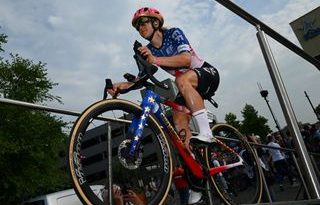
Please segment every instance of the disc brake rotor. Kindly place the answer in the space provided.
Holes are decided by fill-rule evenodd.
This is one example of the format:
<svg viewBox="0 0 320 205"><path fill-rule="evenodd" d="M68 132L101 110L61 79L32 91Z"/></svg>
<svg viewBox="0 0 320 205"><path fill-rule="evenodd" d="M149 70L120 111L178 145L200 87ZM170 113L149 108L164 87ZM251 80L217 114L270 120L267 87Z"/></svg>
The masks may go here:
<svg viewBox="0 0 320 205"><path fill-rule="evenodd" d="M141 165L143 156L143 148L141 144L139 146L136 150L134 156L129 156L128 150L130 149L131 140L129 139L125 139L127 140L122 141L118 149L118 158L121 164L126 168L132 170L136 169Z"/></svg>

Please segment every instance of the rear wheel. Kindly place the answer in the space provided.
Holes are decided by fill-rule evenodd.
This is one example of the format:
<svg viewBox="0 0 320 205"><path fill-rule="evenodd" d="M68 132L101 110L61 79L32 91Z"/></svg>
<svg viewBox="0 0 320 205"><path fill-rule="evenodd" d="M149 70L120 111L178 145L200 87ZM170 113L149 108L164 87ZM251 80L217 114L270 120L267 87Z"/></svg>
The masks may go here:
<svg viewBox="0 0 320 205"><path fill-rule="evenodd" d="M262 186L262 180L261 169L257 166L259 166L257 155L243 136L237 129L227 124L217 124L212 127L212 132L214 136L238 153L244 159L244 165L232 168L211 177L211 184L220 198L227 204L234 204L259 203L261 199L263 187ZM206 148L205 156L208 167L213 167L223 165L224 163L228 164L236 162L238 160L236 156L222 146L215 143Z"/></svg>
<svg viewBox="0 0 320 205"><path fill-rule="evenodd" d="M78 196L84 204L104 205L109 203L108 193L114 194L108 191L108 187L115 186L120 187L124 195L127 189L132 190L144 201L148 204L163 204L170 188L172 177L172 162L170 150L166 137L153 115L150 116L144 129L142 138L133 158L128 159L126 153L131 141L133 137L128 130L130 124L133 117L141 115L141 108L137 105L129 101L118 99L99 101L92 105L83 112L74 125L70 135L68 158L68 163L73 185ZM145 194L147 187L153 186L152 194L147 197ZM111 141L108 141L108 132L111 133Z"/></svg>

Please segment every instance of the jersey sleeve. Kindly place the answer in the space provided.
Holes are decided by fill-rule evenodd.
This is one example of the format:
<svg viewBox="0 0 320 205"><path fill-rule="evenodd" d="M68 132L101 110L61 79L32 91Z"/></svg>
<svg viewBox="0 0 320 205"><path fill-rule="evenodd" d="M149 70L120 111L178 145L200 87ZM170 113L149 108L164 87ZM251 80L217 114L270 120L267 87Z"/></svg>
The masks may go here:
<svg viewBox="0 0 320 205"><path fill-rule="evenodd" d="M188 39L187 39L182 30L178 28L174 28L172 31L171 36L172 42L173 40L173 44L177 49L178 53L186 52L190 52L191 51L191 47L190 47Z"/></svg>

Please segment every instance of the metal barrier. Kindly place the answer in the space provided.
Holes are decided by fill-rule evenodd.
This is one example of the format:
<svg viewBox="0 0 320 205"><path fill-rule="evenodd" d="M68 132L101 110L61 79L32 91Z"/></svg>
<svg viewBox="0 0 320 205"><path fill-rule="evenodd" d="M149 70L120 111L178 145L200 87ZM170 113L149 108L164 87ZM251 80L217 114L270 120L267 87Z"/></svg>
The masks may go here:
<svg viewBox="0 0 320 205"><path fill-rule="evenodd" d="M0 103L10 105L28 108L29 109L37 110L46 111L54 113L74 116L78 116L82 113L53 108L45 106L28 103L20 101L1 98L0 99ZM256 150L257 147L260 147L268 149L279 149L284 152L290 152L294 160L295 166L299 175L302 185L299 191L300 192L303 186L303 188L306 192L308 199L312 199L303 175L301 171L299 166L298 161L295 156L296 151L292 149L280 148L276 148L261 144L250 143L251 146ZM319 169L316 164L316 159L315 161L314 156L320 157L320 154L314 153L308 153L312 155L310 157L311 159L315 169L318 176L319 178L320 174ZM263 176L263 180L264 186L269 202L272 202L272 199L270 195L270 191L264 175ZM120 122L125 123L129 123L132 121L122 119L114 118L101 118L101 120L108 121ZM228 140L229 139L223 138L224 140ZM298 198L298 193L296 198ZM109 131L112 129L108 129ZM110 132L109 135L107 136L110 136Z"/></svg>
<svg viewBox="0 0 320 205"><path fill-rule="evenodd" d="M61 114L75 116L80 116L81 113L79 112L63 110L64 109L59 109L46 106L25 102L14 100L2 98L0 98L0 103L4 104L17 106L24 107L29 109L45 111ZM102 118L98 118L98 119L106 121L110 121L121 122L130 123L130 121L122 119L115 118L101 117Z"/></svg>

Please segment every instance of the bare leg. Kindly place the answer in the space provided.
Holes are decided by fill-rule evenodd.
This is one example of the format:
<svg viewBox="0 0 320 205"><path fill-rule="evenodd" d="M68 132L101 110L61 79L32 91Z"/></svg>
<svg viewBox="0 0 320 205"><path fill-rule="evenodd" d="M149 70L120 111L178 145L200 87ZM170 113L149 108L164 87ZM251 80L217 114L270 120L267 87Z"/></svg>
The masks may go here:
<svg viewBox="0 0 320 205"><path fill-rule="evenodd" d="M198 84L198 78L195 72L193 71L189 71L176 78L176 84L180 92L184 98L186 102L187 107L191 110L192 113L200 110L205 108L204 105L204 101L200 95L197 91L196 88Z"/></svg>
<svg viewBox="0 0 320 205"><path fill-rule="evenodd" d="M188 151L191 153L189 145L190 138L191 136L191 132L189 127L189 123L191 118L191 116L186 114L182 112L176 111L174 111L173 118L174 124L177 131L179 132L184 129L186 137L184 143Z"/></svg>
<svg viewBox="0 0 320 205"><path fill-rule="evenodd" d="M194 71L190 70L176 78L176 83L179 90L186 102L187 107L190 109L197 122L199 129L199 135L196 137L192 137L192 140L196 140L194 141L207 144L212 142L212 135L211 130L209 125L209 121L207 117L207 112L206 112L203 99L196 89L198 85L198 77L196 73ZM188 136L187 141L188 143L190 140L191 136L192 135Z"/></svg>
<svg viewBox="0 0 320 205"><path fill-rule="evenodd" d="M204 101L196 89L196 88L198 84L198 78L197 74L193 71L189 71L176 78L176 83L179 90L186 102L186 106L190 109L192 113L199 112L200 112L205 109L204 102ZM189 118L186 122L186 120L179 124L179 122L177 123L178 127L181 126L187 131L188 129L188 132L186 132L186 139L185 144L190 153L192 153L189 144L191 136L191 132L189 127L189 123L191 118L189 115ZM196 200L196 201L200 200L202 194L191 190L189 201ZM210 131L208 119L206 115L205 122L206 124L207 122L207 130L209 129ZM180 115L183 115L181 114L175 114L176 116L176 120L179 121ZM200 126L198 121L197 121L201 134L201 127L205 127L202 125ZM196 198L194 197L198 197L198 199Z"/></svg>

